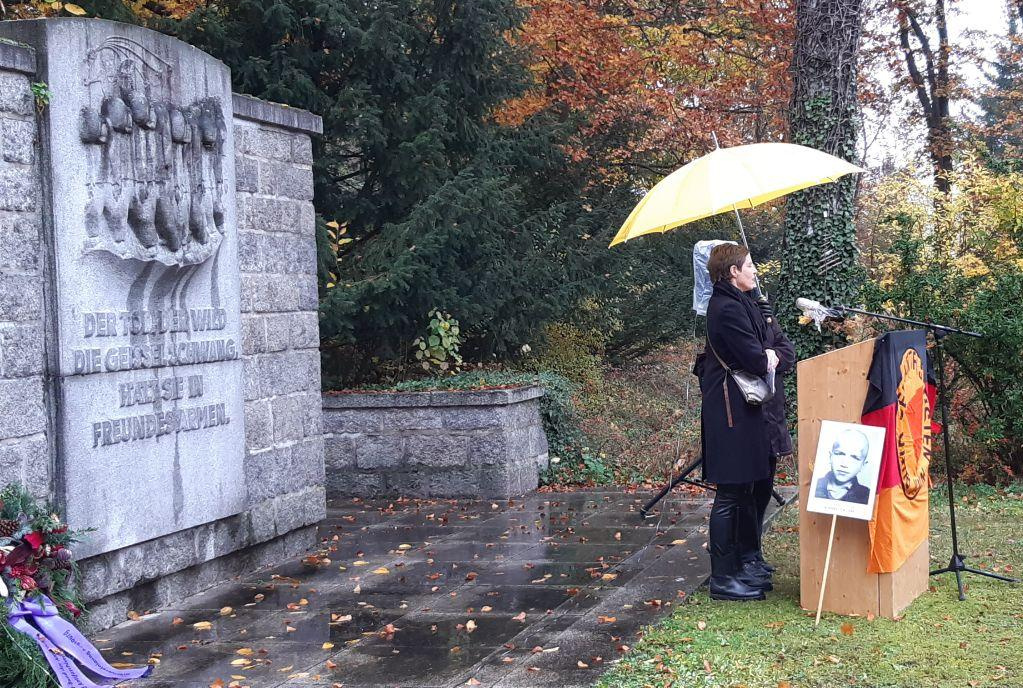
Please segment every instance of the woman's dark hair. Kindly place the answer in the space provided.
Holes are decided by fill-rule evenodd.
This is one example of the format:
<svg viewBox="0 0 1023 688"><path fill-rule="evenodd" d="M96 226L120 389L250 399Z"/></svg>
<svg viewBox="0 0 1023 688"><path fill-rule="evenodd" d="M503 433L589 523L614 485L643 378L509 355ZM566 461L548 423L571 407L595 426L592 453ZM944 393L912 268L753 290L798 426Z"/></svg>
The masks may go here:
<svg viewBox="0 0 1023 688"><path fill-rule="evenodd" d="M740 270L750 252L743 246L731 243L725 243L717 246L712 249L707 266L711 281L716 282L722 279L727 280L731 278L730 268L734 266Z"/></svg>

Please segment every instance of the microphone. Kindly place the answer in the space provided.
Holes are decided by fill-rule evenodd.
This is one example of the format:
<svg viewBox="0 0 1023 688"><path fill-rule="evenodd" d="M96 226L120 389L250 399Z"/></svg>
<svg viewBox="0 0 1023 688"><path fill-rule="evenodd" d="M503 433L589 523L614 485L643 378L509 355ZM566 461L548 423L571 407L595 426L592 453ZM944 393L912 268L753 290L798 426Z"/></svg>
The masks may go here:
<svg viewBox="0 0 1023 688"><path fill-rule="evenodd" d="M818 301L807 298L801 297L796 299L796 306L806 315L810 315L815 313L819 313L829 318L843 318L842 314L836 309L825 306Z"/></svg>
<svg viewBox="0 0 1023 688"><path fill-rule="evenodd" d="M806 324L813 322L820 332L822 322L829 319L835 319L840 320L845 318L840 310L828 307L815 300L801 297L796 299L796 305L804 315L800 320L801 324Z"/></svg>

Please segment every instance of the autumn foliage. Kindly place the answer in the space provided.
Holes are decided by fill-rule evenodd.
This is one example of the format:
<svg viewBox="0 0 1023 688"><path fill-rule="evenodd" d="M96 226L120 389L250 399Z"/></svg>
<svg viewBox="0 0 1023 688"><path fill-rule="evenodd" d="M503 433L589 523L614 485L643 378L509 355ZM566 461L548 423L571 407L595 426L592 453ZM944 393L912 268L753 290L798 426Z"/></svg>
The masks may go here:
<svg viewBox="0 0 1023 688"><path fill-rule="evenodd" d="M788 70L793 34L793 11L790 3L767 3L756 0L719 0L701 3L678 3L636 0L608 3L591 0L536 0L528 4L529 15L512 41L528 50L535 87L521 97L509 101L495 114L499 122L515 125L544 110L581 122L574 138L564 143L574 161L594 160L602 174L623 178L642 173L642 165L669 169L712 147L711 132L716 131L722 145L781 138L790 89Z"/></svg>

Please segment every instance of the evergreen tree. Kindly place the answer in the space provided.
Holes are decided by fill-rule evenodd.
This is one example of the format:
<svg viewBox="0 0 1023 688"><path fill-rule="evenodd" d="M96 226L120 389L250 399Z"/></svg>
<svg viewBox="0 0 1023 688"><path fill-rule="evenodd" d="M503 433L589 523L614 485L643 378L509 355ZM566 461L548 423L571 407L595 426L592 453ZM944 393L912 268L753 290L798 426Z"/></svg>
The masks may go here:
<svg viewBox="0 0 1023 688"><path fill-rule="evenodd" d="M557 144L564 126L536 117L515 128L497 126L490 116L497 106L530 86L522 58L506 39L523 18L514 0L387 0L370 4L351 0L232 0L197 12L173 30L182 38L223 59L233 70L237 90L322 114L325 132L315 147L316 206L320 214L321 334L331 343L354 351L353 360L405 358L409 344L423 332L429 310L437 306L458 319L470 342L462 349L481 358L512 351L528 341L544 323L564 316L603 280L594 243L579 240L610 224L606 201L584 208L583 180L573 171Z"/></svg>

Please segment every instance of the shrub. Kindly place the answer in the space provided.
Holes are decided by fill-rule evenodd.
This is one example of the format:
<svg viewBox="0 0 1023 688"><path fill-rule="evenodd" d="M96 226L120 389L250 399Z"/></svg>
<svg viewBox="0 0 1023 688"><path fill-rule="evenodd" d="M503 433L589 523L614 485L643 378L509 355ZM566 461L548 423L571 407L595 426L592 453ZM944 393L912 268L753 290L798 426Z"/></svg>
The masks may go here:
<svg viewBox="0 0 1023 688"><path fill-rule="evenodd" d="M862 292L869 309L894 311L904 316L981 332L983 339L950 334L943 342L949 359L946 374L951 390L952 435L959 449L955 455L962 476L982 480L1008 479L1023 472L1023 358L1020 354L1023 334L1023 245L1023 174L997 174L969 160L954 180L953 191L948 197L931 195L912 177L896 177L882 184L868 201L874 221L869 257L874 279Z"/></svg>
<svg viewBox="0 0 1023 688"><path fill-rule="evenodd" d="M447 371L453 366L456 371L463 360L458 351L461 341L459 324L457 320L435 308L427 315L430 319L427 329L426 337L418 337L412 342L416 358L424 370L430 371L436 368L442 371Z"/></svg>
<svg viewBox="0 0 1023 688"><path fill-rule="evenodd" d="M604 337L595 329L584 330L569 323L550 323L543 330L543 343L539 353L527 362L530 369L538 371L548 371L562 376L574 382L593 387L599 383L601 359L604 345Z"/></svg>

